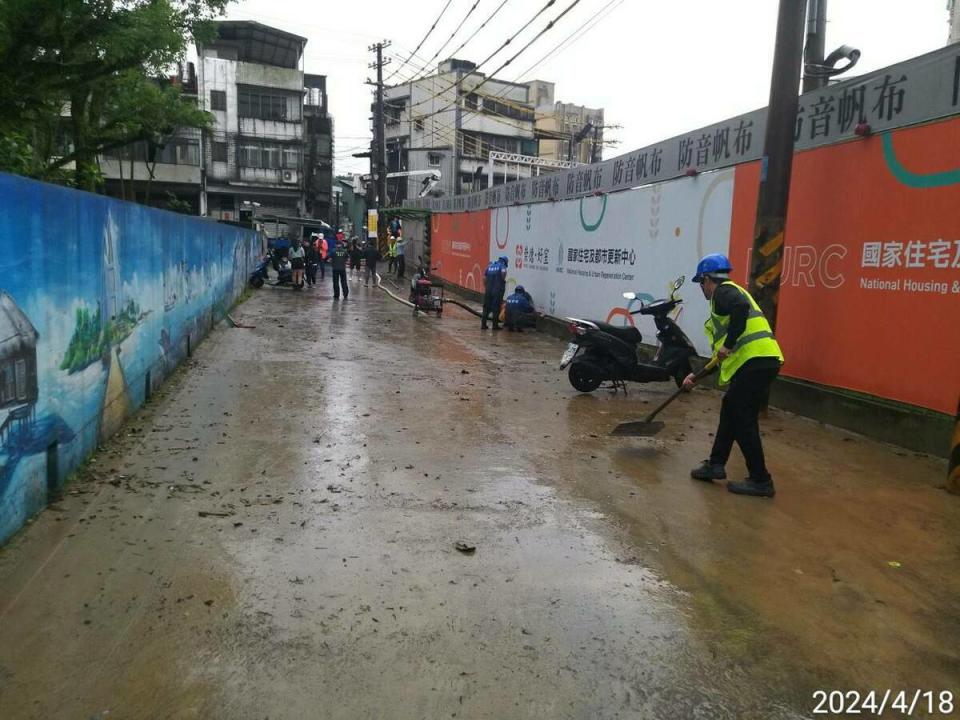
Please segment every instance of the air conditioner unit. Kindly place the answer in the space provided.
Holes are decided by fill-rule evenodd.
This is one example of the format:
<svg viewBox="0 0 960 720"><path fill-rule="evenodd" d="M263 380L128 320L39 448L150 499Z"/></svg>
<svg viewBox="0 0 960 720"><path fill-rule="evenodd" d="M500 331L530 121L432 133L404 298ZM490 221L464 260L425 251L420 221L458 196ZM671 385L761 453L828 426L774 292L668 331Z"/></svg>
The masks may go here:
<svg viewBox="0 0 960 720"><path fill-rule="evenodd" d="M293 171L285 170L282 174L283 182L288 183L296 183L297 181L295 175Z"/></svg>

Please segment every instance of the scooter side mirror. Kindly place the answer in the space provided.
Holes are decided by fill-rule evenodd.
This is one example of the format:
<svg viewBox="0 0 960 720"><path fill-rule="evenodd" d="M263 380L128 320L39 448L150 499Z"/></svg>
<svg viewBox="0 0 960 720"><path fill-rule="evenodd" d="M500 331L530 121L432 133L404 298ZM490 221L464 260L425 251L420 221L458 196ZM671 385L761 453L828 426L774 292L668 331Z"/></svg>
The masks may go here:
<svg viewBox="0 0 960 720"><path fill-rule="evenodd" d="M674 285L674 289L677 290L684 284L685 280L685 276L681 275L675 280Z"/></svg>
<svg viewBox="0 0 960 720"><path fill-rule="evenodd" d="M630 300L634 300L638 297L637 296L635 292L626 292L622 293L622 295L625 299Z"/></svg>

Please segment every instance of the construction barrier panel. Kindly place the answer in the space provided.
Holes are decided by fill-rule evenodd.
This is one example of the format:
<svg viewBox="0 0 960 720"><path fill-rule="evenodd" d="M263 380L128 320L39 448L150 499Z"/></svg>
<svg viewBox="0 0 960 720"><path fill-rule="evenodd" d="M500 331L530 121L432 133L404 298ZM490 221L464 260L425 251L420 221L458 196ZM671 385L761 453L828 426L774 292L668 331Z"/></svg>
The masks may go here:
<svg viewBox="0 0 960 720"><path fill-rule="evenodd" d="M483 272L489 261L490 225L490 210L481 210L476 212L449 214L434 214L431 218L431 265L438 268L437 274L444 279L465 288L482 291L483 287Z"/></svg>
<svg viewBox="0 0 960 720"><path fill-rule="evenodd" d="M539 308L552 316L598 319L618 324L636 324L649 344L655 342L656 331L650 318L630 315L628 309L638 309L638 303L629 304L621 295L631 290L645 301L668 296L670 284L681 274L691 279L699 256L709 252L726 252L729 237L734 177L733 169L716 172L698 182L676 180L631 191L555 203L531 204L491 210L489 256L505 254L509 257L508 288L520 283L532 294ZM702 330L708 311L698 286L688 283L680 291L685 300L678 321L702 354L710 352Z"/></svg>
<svg viewBox="0 0 960 720"><path fill-rule="evenodd" d="M953 414L960 381L960 118L800 153L795 157L787 223L785 256L776 333L787 358L784 375ZM730 252L739 279L745 282L751 249L759 176L758 162L737 167Z"/></svg>
<svg viewBox="0 0 960 720"><path fill-rule="evenodd" d="M777 332L787 359L782 375L953 415L960 375L960 118L950 119L797 153L794 164ZM433 216L434 246L440 249L443 277L463 287L482 291L482 271L489 259L505 253L510 259L508 283L525 285L541 310L557 317L574 316L624 323L637 322L646 342L655 343L654 328L646 318L630 317L621 293L629 289L647 300L666 296L669 281L681 274L692 277L699 257L710 252L730 252L736 279L745 284L751 249L759 178L759 162L631 190L557 202L544 202ZM704 356L708 353L702 330L708 307L697 288L687 285L681 292L685 300L679 322ZM486 227L490 241L482 253L480 240Z"/></svg>

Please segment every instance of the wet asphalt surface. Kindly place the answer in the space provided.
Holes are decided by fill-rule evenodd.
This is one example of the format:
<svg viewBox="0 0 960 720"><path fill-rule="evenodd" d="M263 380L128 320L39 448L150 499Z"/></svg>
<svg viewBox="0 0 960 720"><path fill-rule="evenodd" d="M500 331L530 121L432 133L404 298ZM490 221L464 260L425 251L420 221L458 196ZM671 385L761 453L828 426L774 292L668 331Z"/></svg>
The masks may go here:
<svg viewBox="0 0 960 720"><path fill-rule="evenodd" d="M256 328L219 327L143 410L74 478L64 496L0 551L0 718L812 718L814 689L960 689L960 500L942 490L945 464L773 410L764 425L767 454L779 491L774 501L734 497L719 486L690 481L686 474L708 451L720 395L700 389L665 411L666 429L650 440L607 437L616 423L642 416L672 388L632 386L629 394L576 394L556 365L565 344L536 333L480 332L478 320L451 305L441 318L419 317L378 290L352 280L350 300L333 302L329 285L300 293L266 287L234 311L235 318ZM736 450L730 477L745 474Z"/></svg>

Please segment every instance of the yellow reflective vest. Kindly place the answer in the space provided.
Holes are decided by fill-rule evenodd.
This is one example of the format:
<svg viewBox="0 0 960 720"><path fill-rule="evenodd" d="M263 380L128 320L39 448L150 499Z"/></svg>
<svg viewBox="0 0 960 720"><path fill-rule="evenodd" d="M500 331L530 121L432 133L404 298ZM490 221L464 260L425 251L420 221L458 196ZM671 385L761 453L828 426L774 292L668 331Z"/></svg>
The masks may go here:
<svg viewBox="0 0 960 720"><path fill-rule="evenodd" d="M388 244L388 257L397 257L397 244L395 240L391 240Z"/></svg>
<svg viewBox="0 0 960 720"><path fill-rule="evenodd" d="M785 359L775 338L770 325L760 308L747 290L728 280L720 285L731 285L748 298L751 307L744 331L737 340L731 354L723 360L720 366L720 385L728 384L733 376L744 363L753 358L760 357L776 357L782 363ZM714 354L724 345L730 318L716 314L713 299L710 301L710 316L705 323L705 332L709 340Z"/></svg>

